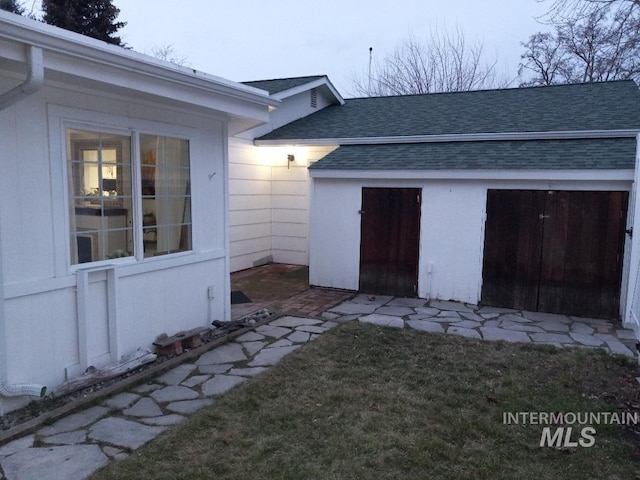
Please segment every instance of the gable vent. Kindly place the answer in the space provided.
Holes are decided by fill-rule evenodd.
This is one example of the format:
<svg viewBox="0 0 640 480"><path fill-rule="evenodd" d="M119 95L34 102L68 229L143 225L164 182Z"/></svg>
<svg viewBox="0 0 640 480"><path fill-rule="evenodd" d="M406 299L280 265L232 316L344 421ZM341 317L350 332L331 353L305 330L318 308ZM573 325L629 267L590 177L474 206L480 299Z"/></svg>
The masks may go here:
<svg viewBox="0 0 640 480"><path fill-rule="evenodd" d="M310 92L310 104L312 108L317 108L317 90L316 88L312 88Z"/></svg>

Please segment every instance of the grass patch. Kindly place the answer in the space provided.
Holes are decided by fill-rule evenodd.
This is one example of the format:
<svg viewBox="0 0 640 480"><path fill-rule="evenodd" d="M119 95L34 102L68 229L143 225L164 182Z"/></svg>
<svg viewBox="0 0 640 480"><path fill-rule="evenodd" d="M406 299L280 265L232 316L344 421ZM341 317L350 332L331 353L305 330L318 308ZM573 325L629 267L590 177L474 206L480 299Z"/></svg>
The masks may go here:
<svg viewBox="0 0 640 480"><path fill-rule="evenodd" d="M215 403L120 462L112 462L91 479L376 479L628 479L640 474L637 437L619 426L597 426L594 447L565 450L539 447L542 425L503 425L503 412L594 412L611 411L625 400L637 401L637 366L626 360L587 349L570 349L472 340L456 336L380 328L356 322L342 325L284 359L278 366L222 397Z"/></svg>

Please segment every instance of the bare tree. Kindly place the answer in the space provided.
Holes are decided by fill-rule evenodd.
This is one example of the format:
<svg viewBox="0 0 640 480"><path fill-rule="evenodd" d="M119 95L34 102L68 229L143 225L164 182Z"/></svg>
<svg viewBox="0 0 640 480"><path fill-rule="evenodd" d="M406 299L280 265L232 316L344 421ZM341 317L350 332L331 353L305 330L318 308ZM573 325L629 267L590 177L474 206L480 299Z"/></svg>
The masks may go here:
<svg viewBox="0 0 640 480"><path fill-rule="evenodd" d="M391 53L384 57L383 61L372 63L370 73L363 79L354 79L353 84L356 95L381 96L474 90L495 87L499 83L496 72L496 61L484 62L483 43L468 44L462 32L456 29L456 34L433 32L423 44L411 35L405 40ZM501 80L502 85L506 85L507 81Z"/></svg>
<svg viewBox="0 0 640 480"><path fill-rule="evenodd" d="M181 66L189 66L189 60L187 56L177 54L171 44L167 44L165 45L160 45L151 47L151 55L159 59Z"/></svg>
<svg viewBox="0 0 640 480"><path fill-rule="evenodd" d="M555 25L555 33L539 33L531 36L527 42L522 44L527 51L521 56L520 73L526 70L533 72L534 76L520 85L547 85L563 83L594 82L621 79L633 79L640 82L640 9L628 7L616 9L613 13L607 9L597 9L590 12L586 17L566 20Z"/></svg>
<svg viewBox="0 0 640 480"><path fill-rule="evenodd" d="M608 10L615 7L620 8L633 8L640 7L640 0L535 0L539 3L550 3L549 9L543 17L551 23L557 23L569 19L577 19L585 17L592 13L597 11Z"/></svg>

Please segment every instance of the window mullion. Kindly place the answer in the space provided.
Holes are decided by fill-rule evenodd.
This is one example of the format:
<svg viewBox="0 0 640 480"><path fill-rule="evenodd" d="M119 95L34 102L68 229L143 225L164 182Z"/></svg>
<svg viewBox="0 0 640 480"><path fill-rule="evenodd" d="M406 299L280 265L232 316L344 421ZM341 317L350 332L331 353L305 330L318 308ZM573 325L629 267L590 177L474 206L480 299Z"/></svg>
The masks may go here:
<svg viewBox="0 0 640 480"><path fill-rule="evenodd" d="M132 220L132 226L134 246L134 255L137 260L144 260L143 230L142 226L143 224L141 176L141 166L139 132L133 132L132 139L132 176L132 201L133 205Z"/></svg>

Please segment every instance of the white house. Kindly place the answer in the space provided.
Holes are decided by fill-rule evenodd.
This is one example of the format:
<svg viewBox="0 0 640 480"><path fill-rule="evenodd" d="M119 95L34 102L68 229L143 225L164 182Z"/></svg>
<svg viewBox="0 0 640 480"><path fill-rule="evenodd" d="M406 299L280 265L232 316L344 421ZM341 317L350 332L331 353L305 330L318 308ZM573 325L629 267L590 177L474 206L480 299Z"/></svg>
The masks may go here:
<svg viewBox="0 0 640 480"><path fill-rule="evenodd" d="M640 235L631 236L638 217L634 187L637 183L637 136L640 131L640 91L633 81L592 84L375 98L348 99L292 122L254 139L254 145L267 152L277 149L281 169L286 169L285 152L291 151L310 167L310 282L314 285L385 294L406 295L584 316L620 317L640 335L637 317Z"/></svg>
<svg viewBox="0 0 640 480"><path fill-rule="evenodd" d="M269 109L281 103L261 90L184 68L12 14L0 10L0 153L4 169L0 179L0 413L18 407L28 399L18 393L38 391L40 386L53 387L84 372L88 366L100 367L114 362L142 347L150 347L157 335L209 325L212 319L230 319L228 228L228 137L268 121Z"/></svg>

